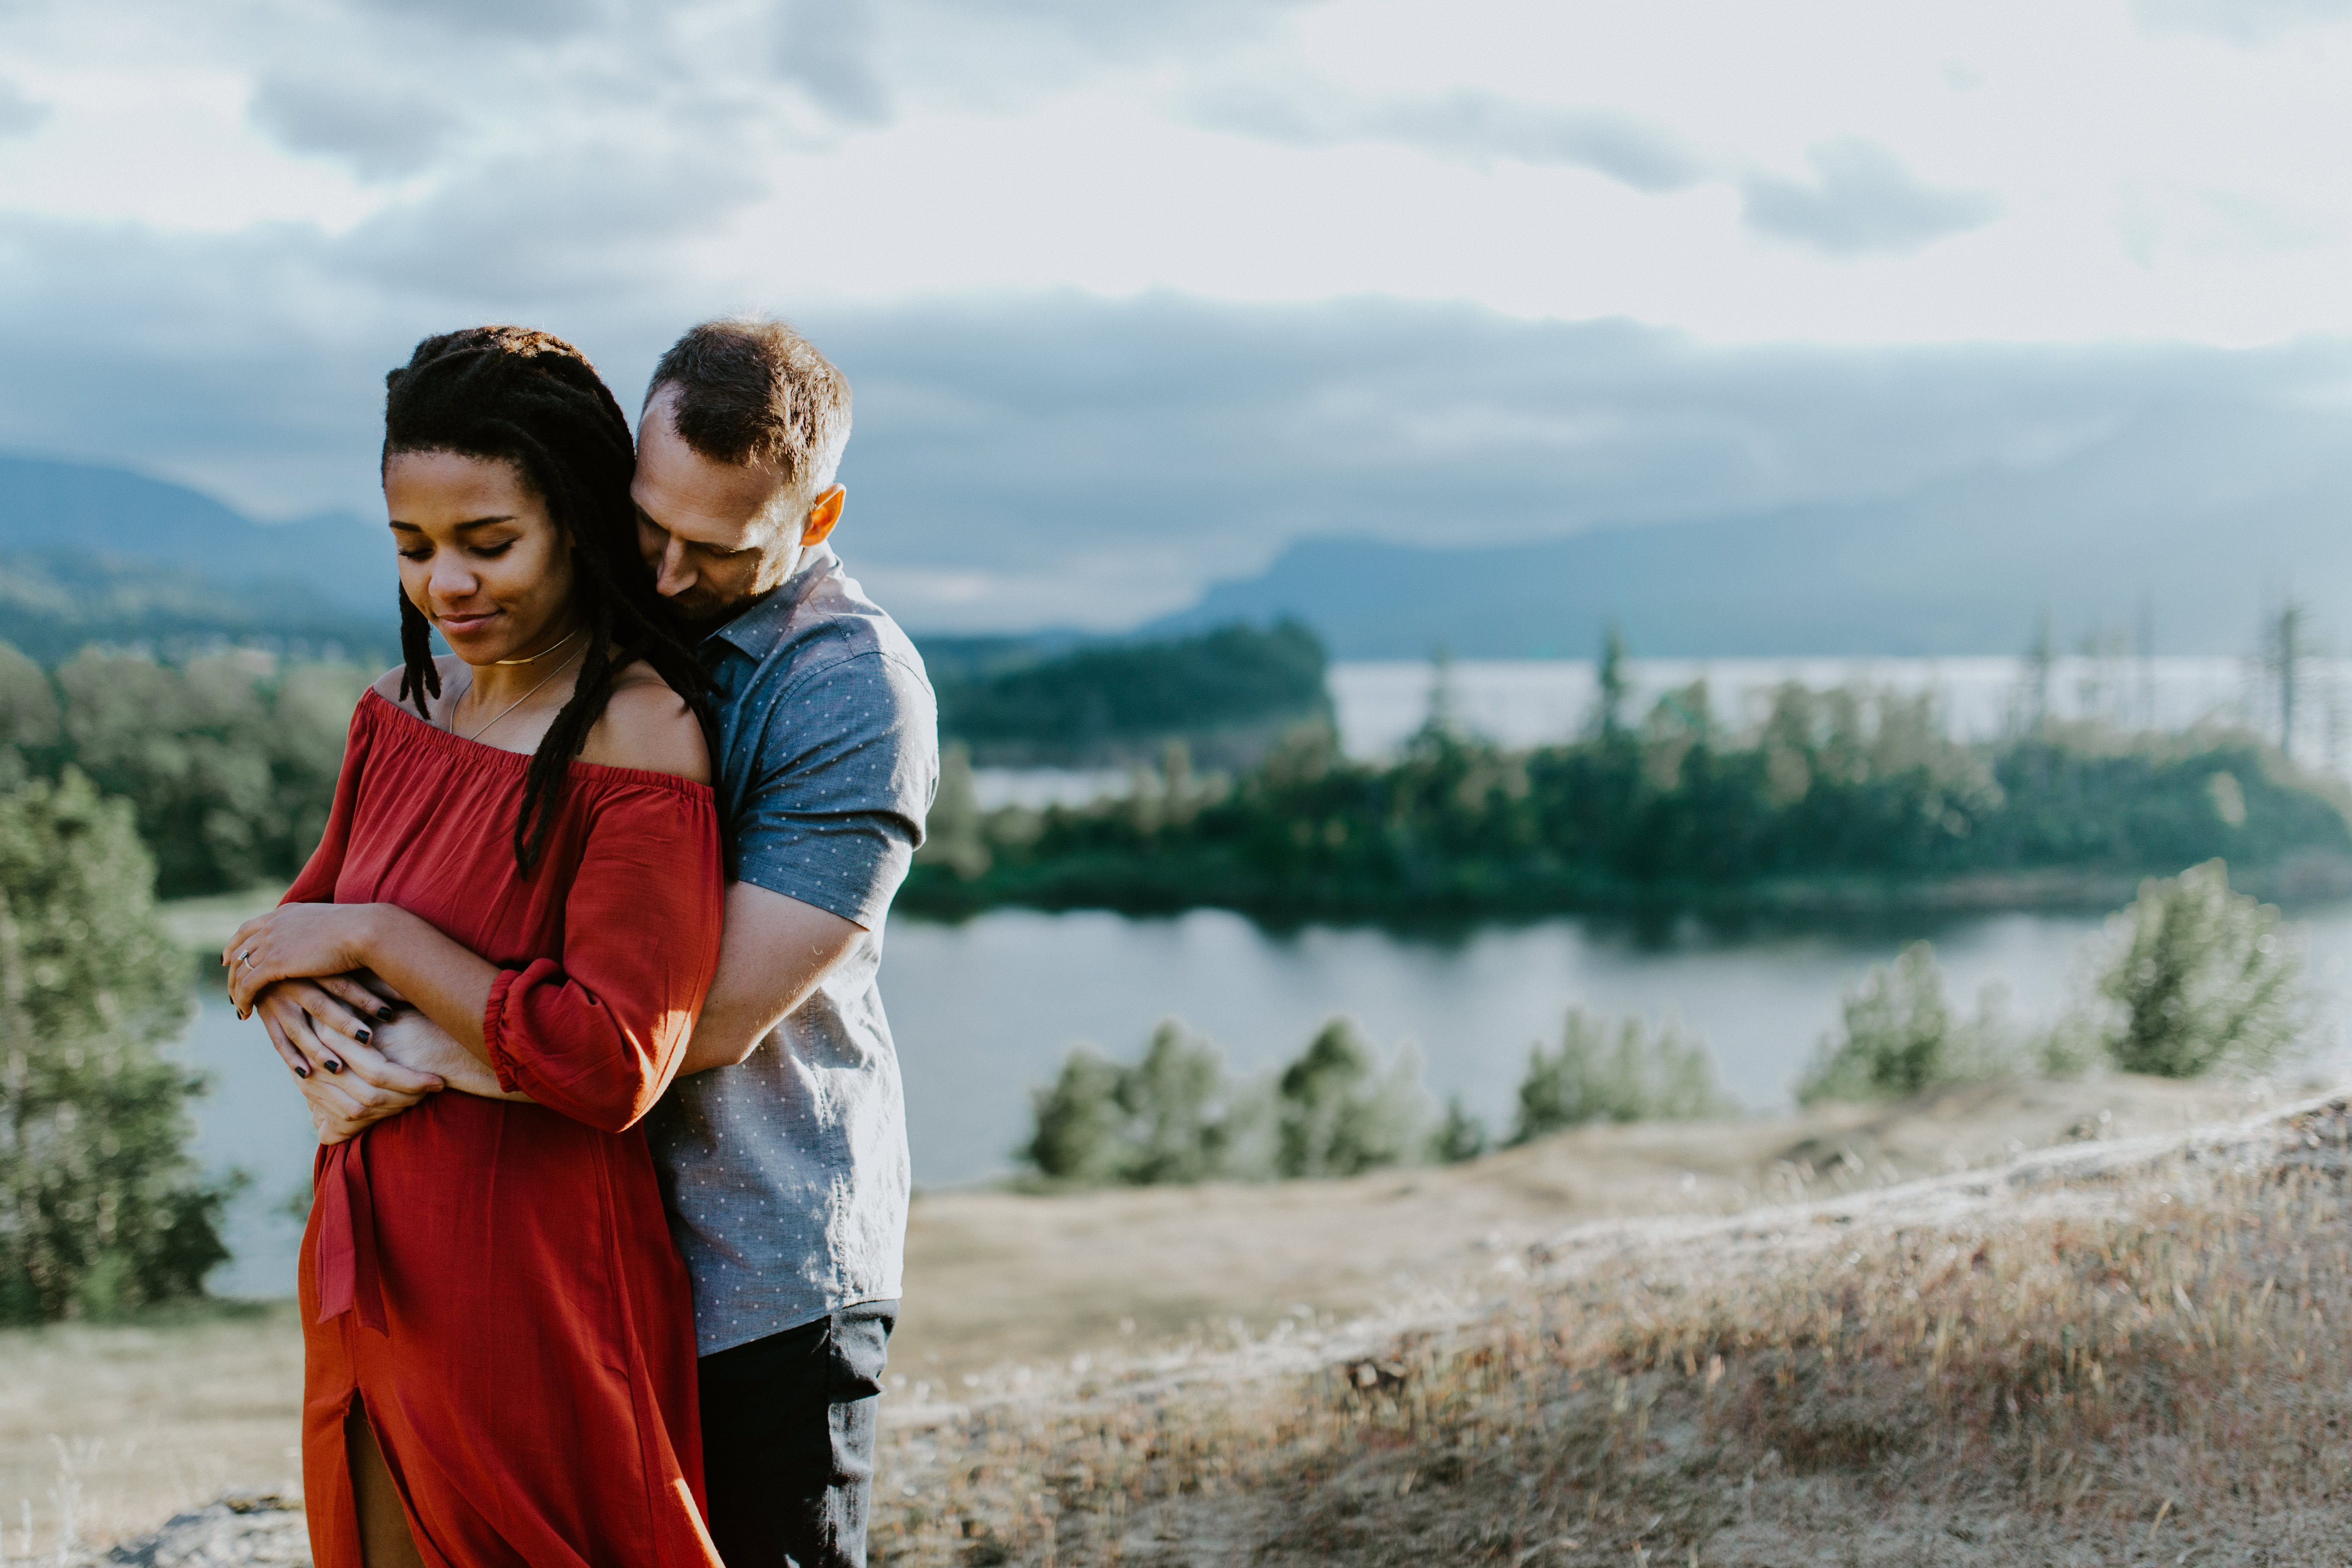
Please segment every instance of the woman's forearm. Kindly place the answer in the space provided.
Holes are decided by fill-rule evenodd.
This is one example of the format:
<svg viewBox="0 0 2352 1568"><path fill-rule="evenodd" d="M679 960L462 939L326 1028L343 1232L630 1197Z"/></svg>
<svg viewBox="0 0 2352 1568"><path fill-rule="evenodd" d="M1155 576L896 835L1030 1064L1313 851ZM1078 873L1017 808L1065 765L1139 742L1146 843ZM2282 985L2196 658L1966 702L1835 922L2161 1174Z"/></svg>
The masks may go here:
<svg viewBox="0 0 2352 1568"><path fill-rule="evenodd" d="M470 1055L487 1063L489 1059L482 1026L499 969L426 921L394 905L373 905L365 929L366 964L408 1003L427 1016Z"/></svg>

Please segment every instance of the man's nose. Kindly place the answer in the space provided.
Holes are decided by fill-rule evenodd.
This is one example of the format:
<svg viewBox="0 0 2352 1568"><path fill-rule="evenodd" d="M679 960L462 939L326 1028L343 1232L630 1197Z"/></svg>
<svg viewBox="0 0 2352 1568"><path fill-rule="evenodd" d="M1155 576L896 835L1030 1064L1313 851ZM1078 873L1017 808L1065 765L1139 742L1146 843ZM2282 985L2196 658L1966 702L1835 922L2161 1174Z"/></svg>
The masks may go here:
<svg viewBox="0 0 2352 1568"><path fill-rule="evenodd" d="M656 577L656 591L665 596L674 596L693 585L694 576L688 567L684 544L673 535L665 540Z"/></svg>

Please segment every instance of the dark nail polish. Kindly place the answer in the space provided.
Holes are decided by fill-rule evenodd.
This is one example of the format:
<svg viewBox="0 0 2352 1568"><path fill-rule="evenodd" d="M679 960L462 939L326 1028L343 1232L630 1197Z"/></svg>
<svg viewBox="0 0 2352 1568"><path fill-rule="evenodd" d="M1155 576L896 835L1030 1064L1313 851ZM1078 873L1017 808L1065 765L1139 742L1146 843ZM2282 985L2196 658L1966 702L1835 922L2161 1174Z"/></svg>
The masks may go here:
<svg viewBox="0 0 2352 1568"><path fill-rule="evenodd" d="M322 1063L328 1071L334 1073L340 1073L343 1068L343 1065L339 1061L331 1058Z"/></svg>
<svg viewBox="0 0 2352 1568"><path fill-rule="evenodd" d="M381 1021L389 1022L394 1020L396 1016L396 1009L389 1005L380 1005L377 1011L377 1016Z"/></svg>
<svg viewBox="0 0 2352 1568"><path fill-rule="evenodd" d="M354 1037L361 1043L364 1045L371 1045L373 1038L372 1031L363 1026L356 1031Z"/></svg>
<svg viewBox="0 0 2352 1568"><path fill-rule="evenodd" d="M293 1069L299 1078L307 1079L310 1073L307 1067L297 1066Z"/></svg>

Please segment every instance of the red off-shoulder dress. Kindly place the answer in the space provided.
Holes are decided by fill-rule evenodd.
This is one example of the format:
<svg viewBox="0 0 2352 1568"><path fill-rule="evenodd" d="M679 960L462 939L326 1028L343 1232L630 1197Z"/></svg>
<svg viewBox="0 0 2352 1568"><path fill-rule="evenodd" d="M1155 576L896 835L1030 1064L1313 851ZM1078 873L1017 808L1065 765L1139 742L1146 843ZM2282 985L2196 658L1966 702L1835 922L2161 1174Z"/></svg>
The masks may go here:
<svg viewBox="0 0 2352 1568"><path fill-rule="evenodd" d="M446 1091L320 1155L299 1271L307 1360L302 1463L313 1552L320 1568L362 1568L361 1546L343 1432L352 1401L362 1402L425 1563L450 1568L719 1565L704 1527L691 1301L639 1121L674 1075L716 966L722 895L715 806L709 787L666 774L575 763L542 859L528 880L517 873L510 839L529 758L450 735L370 691L354 715L328 829L287 901L394 902L500 967L483 1025L499 1080L538 1103L504 1102Z"/></svg>

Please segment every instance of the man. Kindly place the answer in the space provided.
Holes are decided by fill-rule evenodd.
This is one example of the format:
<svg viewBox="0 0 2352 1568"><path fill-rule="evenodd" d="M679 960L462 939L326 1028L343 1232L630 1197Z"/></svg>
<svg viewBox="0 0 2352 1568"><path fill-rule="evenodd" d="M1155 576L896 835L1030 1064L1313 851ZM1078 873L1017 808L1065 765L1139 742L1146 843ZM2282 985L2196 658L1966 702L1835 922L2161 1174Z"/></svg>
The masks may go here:
<svg viewBox="0 0 2352 1568"><path fill-rule="evenodd" d="M716 977L676 1084L646 1122L678 1245L694 1281L710 1530L729 1568L863 1564L879 1382L898 1306L909 1180L900 1078L876 984L885 913L917 847L938 776L935 706L918 653L894 622L864 596L826 542L845 500L834 476L851 426L848 384L806 341L782 323L727 320L693 328L659 362L641 416L635 483L641 540L661 593L698 632L720 723L713 770L731 856L723 942ZM324 1136L350 1136L440 1088L497 1094L487 1067L409 1009L367 1029L328 993L363 1002L347 985L274 987L258 1006L283 1054L295 1040L333 1067L302 1081Z"/></svg>

